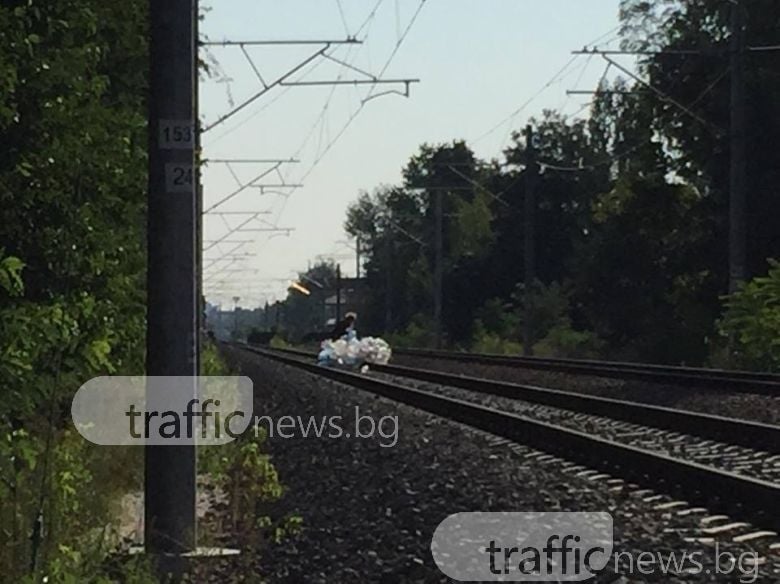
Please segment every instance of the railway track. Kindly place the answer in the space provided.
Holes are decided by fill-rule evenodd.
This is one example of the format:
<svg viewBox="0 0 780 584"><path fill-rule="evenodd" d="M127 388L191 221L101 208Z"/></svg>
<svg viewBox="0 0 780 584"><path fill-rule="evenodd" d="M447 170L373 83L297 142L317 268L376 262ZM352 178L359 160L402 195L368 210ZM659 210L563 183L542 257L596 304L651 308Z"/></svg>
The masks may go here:
<svg viewBox="0 0 780 584"><path fill-rule="evenodd" d="M686 367L680 367L619 362L512 356L492 354L456 352L422 349L393 349L395 355L440 360L528 369L631 380L680 385L725 391L752 393L774 396L780 396L780 375L767 373Z"/></svg>
<svg viewBox="0 0 780 584"><path fill-rule="evenodd" d="M780 427L593 397L545 389L390 366L372 367L373 375L362 375L314 365L310 353L288 350L282 352L243 347L257 354L422 409L601 472L611 473L641 485L680 495L690 503L704 505L710 509L747 519L757 525L780 532L780 513L776 507L780 496ZM657 427L637 421L644 410ZM574 407L561 400L582 398Z"/></svg>
<svg viewBox="0 0 780 584"><path fill-rule="evenodd" d="M442 386L458 388L477 393L519 400L533 404L563 409L586 415L606 417L615 420L676 432L695 435L707 439L726 442L752 449L771 451L780 449L780 427L768 424L647 404L587 395L575 392L493 380L424 369L387 365L372 365L371 370L400 378L412 379ZM281 352L302 358L311 359L312 353L294 349L282 349Z"/></svg>

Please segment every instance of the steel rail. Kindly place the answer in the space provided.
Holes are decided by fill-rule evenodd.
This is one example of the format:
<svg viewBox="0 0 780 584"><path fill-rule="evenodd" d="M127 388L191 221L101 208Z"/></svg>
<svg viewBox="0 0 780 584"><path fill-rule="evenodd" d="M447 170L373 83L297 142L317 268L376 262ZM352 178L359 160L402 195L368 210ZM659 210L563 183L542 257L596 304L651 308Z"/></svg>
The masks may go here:
<svg viewBox="0 0 780 584"><path fill-rule="evenodd" d="M320 366L283 353L243 346L246 351L310 373L355 387L470 426L595 469L615 474L639 484L683 496L691 503L706 506L713 511L737 515L763 527L780 532L780 516L777 505L780 495L780 485L634 447L552 424L493 409L465 401L382 381L372 377Z"/></svg>
<svg viewBox="0 0 780 584"><path fill-rule="evenodd" d="M491 380L461 375L454 375L428 370L394 366L382 366L372 365L372 370L394 375L497 396L523 400L528 402L655 427L767 451L780 451L780 426L648 404L581 394L576 392Z"/></svg>
<svg viewBox="0 0 780 584"><path fill-rule="evenodd" d="M623 400L587 395L576 392L488 379L424 369L387 365L371 365L371 370L395 376L473 391L478 393L514 399L591 415L601 416L637 424L686 434L769 452L780 452L780 426L710 414ZM294 349L274 349L282 352L311 359L312 353Z"/></svg>
<svg viewBox="0 0 780 584"><path fill-rule="evenodd" d="M679 384L715 390L722 390L780 396L780 376L776 374L701 368L668 366L620 362L511 356L494 354L455 352L422 349L393 349L395 355L446 360L458 362L505 366L613 378L638 380L659 383Z"/></svg>

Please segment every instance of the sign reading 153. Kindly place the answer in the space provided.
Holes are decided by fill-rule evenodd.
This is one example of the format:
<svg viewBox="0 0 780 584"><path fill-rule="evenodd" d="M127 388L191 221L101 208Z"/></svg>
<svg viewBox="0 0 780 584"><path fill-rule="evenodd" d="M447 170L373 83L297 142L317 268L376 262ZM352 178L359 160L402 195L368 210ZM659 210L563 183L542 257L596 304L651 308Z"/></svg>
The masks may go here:
<svg viewBox="0 0 780 584"><path fill-rule="evenodd" d="M194 134L193 123L189 120L160 120L159 127L159 147L162 149L192 149L194 142Z"/></svg>

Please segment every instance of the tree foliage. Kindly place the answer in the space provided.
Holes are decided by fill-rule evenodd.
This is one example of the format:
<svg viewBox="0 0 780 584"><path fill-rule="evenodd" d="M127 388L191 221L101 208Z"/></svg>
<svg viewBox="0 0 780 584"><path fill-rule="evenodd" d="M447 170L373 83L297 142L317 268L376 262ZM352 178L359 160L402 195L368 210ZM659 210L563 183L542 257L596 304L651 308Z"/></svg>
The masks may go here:
<svg viewBox="0 0 780 584"><path fill-rule="evenodd" d="M755 368L775 372L780 371L780 262L771 259L768 275L755 278L726 300L726 311L720 323L720 330L723 336L733 340L736 363L743 368Z"/></svg>
<svg viewBox="0 0 780 584"><path fill-rule="evenodd" d="M621 4L623 45L628 49L693 50L701 54L648 53L640 59L639 72L658 92L649 91L629 78L602 84L586 119L571 120L552 110L531 121L539 167L535 239L538 286L535 298L563 289L567 300L556 321L533 332L538 351L550 354L588 355L671 363L705 363L710 357L727 281L730 111L729 26L732 4L697 0L624 0ZM499 160L479 160L464 141L422 146L405 167L402 182L361 197L348 211L346 229L364 242L373 309L369 318L406 338L426 339L417 329L432 315L434 229L433 202L436 191L444 191L444 328L449 345L517 349L523 318L543 319L544 307L523 303L524 244L523 215L528 157L524 134L517 131ZM779 86L771 53L753 52L747 58L749 270L752 275L763 273L766 258L780 256L776 218L780 213L778 149L771 146L780 131ZM780 5L770 0L743 3L748 14L748 46L776 45ZM767 366L759 357L753 366Z"/></svg>
<svg viewBox="0 0 780 584"><path fill-rule="evenodd" d="M50 581L93 576L100 543L94 536L95 529L104 528L107 502L138 479L125 469L139 468L128 459L89 447L70 427L67 415L71 396L84 381L104 373L139 373L143 368L144 266L143 230L145 193L146 130L145 126L146 6L143 2L108 3L59 0L55 2L4 2L0 9L0 132L4 146L0 159L0 217L2 254L0 272L0 335L2 339L0 429L0 492L6 528L2 531L1 562L6 576L14 581L48 575Z"/></svg>
<svg viewBox="0 0 780 584"><path fill-rule="evenodd" d="M148 34L147 1L135 0L115 3L98 0L6 0L0 4L0 193L0 495L0 582L109 582L106 555L119 541L114 522L119 497L140 488L141 450L91 446L75 430L70 419L70 402L77 388L90 379L105 374L142 375L144 368L145 307L145 263ZM144 582L145 571L136 565L125 581Z"/></svg>

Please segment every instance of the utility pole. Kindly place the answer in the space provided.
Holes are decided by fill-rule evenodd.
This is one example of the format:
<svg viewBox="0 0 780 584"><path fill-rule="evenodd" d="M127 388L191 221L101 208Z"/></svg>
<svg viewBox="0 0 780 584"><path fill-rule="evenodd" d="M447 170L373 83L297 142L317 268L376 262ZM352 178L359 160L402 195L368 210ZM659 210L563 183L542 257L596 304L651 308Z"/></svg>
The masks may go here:
<svg viewBox="0 0 780 584"><path fill-rule="evenodd" d="M356 253L356 280L359 280L361 276L361 240L360 235L356 235L356 248L355 246Z"/></svg>
<svg viewBox="0 0 780 584"><path fill-rule="evenodd" d="M194 378L198 373L197 336L198 315L196 230L197 195L195 178L195 132L194 103L196 88L195 68L196 50L195 25L197 10L197 0L150 0L150 61L149 128L148 239L147 299L148 304L146 370L149 381L147 387L147 409L152 410L161 401L163 389L152 380L155 376L187 376L193 378L193 398L196 393ZM171 554L177 557L196 548L196 451L194 445L158 446L146 445L145 453L145 549L151 554Z"/></svg>
<svg viewBox="0 0 780 584"><path fill-rule="evenodd" d="M238 303L240 300L240 296L235 296L232 298L234 303L233 318L233 341L238 341L239 321L239 308Z"/></svg>
<svg viewBox="0 0 780 584"><path fill-rule="evenodd" d="M195 40L195 51L192 61L192 72L194 89L193 94L193 107L194 157L195 161L194 172L194 177L196 188L196 235L195 250L197 315L196 328L196 370L200 375L200 356L201 332L204 328L205 296L203 292L203 274L204 270L203 261L203 191L201 167L202 159L201 131L199 115L200 110L199 97L199 55L198 51L199 33L199 0L193 0L194 4L193 29L193 36Z"/></svg>
<svg viewBox="0 0 780 584"><path fill-rule="evenodd" d="M335 317L337 323L341 321L341 271L340 264L336 264L336 313Z"/></svg>
<svg viewBox="0 0 780 584"><path fill-rule="evenodd" d="M733 294L747 277L746 254L746 124L745 81L746 24L745 7L742 0L732 0L731 17L731 145L729 239L729 292Z"/></svg>
<svg viewBox="0 0 780 584"><path fill-rule="evenodd" d="M443 189L437 189L435 195L435 237L434 272L434 323L435 345L438 350L442 347L442 305L443 283Z"/></svg>
<svg viewBox="0 0 780 584"><path fill-rule="evenodd" d="M536 181L537 167L533 128L529 125L525 129L526 145L526 157L524 211L524 282L525 312L523 322L523 335L524 355L529 356L533 355L532 321L529 306L529 299L535 277L535 243Z"/></svg>
<svg viewBox="0 0 780 584"><path fill-rule="evenodd" d="M384 248L385 256L385 332L388 333L392 331L393 327L393 311L392 313L393 299L392 293L393 285L392 277L393 255L393 243L391 227L386 231Z"/></svg>

